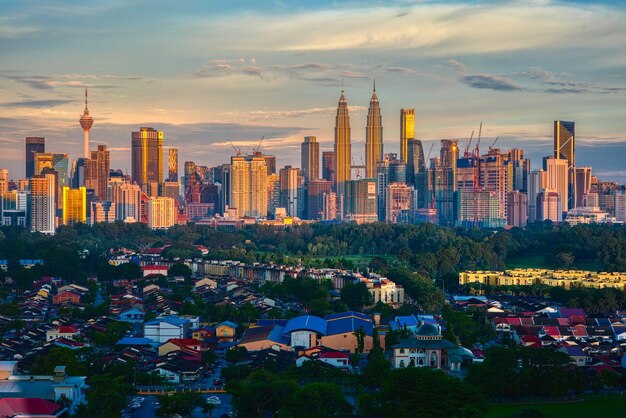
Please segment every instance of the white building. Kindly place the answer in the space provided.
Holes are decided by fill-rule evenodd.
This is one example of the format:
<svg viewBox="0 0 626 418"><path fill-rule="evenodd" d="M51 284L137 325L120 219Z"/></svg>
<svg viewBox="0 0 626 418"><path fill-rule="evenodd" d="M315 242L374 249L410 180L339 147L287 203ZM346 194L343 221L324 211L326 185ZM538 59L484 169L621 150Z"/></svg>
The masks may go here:
<svg viewBox="0 0 626 418"><path fill-rule="evenodd" d="M174 199L167 197L151 197L148 201L147 209L148 215L148 226L152 229L166 229L176 224L177 207L176 202Z"/></svg>
<svg viewBox="0 0 626 418"><path fill-rule="evenodd" d="M144 337L152 340L156 344L160 345L166 342L170 339L180 339L189 337L190 326L190 322L188 319L175 316L168 316L166 317L159 317L145 323L144 326Z"/></svg>

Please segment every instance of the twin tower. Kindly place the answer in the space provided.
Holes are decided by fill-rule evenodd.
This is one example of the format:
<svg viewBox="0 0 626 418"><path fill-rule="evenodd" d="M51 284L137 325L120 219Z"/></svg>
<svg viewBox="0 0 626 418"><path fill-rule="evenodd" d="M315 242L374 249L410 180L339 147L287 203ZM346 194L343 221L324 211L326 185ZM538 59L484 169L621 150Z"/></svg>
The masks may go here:
<svg viewBox="0 0 626 418"><path fill-rule="evenodd" d="M343 194L346 181L351 181L351 136L350 119L348 107L344 94L343 85L339 100L336 118L334 150L335 154L335 187L338 193ZM366 125L365 162L365 178L376 178L377 165L383 158L383 133L382 120L379 102L376 93L375 80L374 82L373 91L368 112Z"/></svg>

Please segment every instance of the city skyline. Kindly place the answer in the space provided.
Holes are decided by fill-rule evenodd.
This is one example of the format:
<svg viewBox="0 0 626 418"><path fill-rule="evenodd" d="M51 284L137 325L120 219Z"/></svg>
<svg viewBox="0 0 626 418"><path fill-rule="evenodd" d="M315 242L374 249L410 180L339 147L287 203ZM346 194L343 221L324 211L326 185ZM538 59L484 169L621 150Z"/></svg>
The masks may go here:
<svg viewBox="0 0 626 418"><path fill-rule="evenodd" d="M84 87L89 87L89 110L96 123L90 133L91 150L104 143L111 152L111 167L130 171L130 133L145 125L164 132L164 149L178 147L180 160L215 166L228 161L232 153L227 137L248 153L264 134L263 152L276 155L280 165L299 165L302 137L317 136L321 151L332 149L335 105L342 77L350 110L353 156L365 158L365 125L372 80L376 78L385 135L385 152L399 153L399 109L415 108L415 135L428 149L431 140L458 138L460 147L482 120L485 142L498 136L500 148L523 148L537 169L542 156L550 155L553 120L577 121L577 165L592 166L603 179L622 181L626 174L619 157L626 149L623 97L626 75L624 57L626 30L619 24L626 13L613 2L542 2L538 4L472 2L369 5L357 2L338 5L298 3L298 7L244 3L238 11L194 2L184 7L162 4L154 9L107 1L86 9L56 1L43 7L31 2L7 2L0 39L5 59L0 65L3 118L0 140L6 151L0 158L0 166L9 168L11 179L23 177L23 138L44 135L48 152L69 152L72 159L79 157L83 136L78 122L83 106ZM131 24L141 10L160 28L150 39ZM298 32L296 26L317 23L325 30ZM83 29L79 40L65 26L70 24ZM127 46L117 53L116 37L125 36ZM569 15L565 22L549 20L554 14ZM275 28L270 35L263 32L262 22ZM350 24L333 25L351 14ZM400 21L403 25L389 34L388 28ZM482 22L489 30L469 30ZM283 16L290 16L291 23L277 24ZM538 36L549 29L551 36ZM190 24L182 31L182 20ZM220 19L209 20L212 12ZM70 41L77 46L68 51ZM87 48L98 49L86 55Z"/></svg>

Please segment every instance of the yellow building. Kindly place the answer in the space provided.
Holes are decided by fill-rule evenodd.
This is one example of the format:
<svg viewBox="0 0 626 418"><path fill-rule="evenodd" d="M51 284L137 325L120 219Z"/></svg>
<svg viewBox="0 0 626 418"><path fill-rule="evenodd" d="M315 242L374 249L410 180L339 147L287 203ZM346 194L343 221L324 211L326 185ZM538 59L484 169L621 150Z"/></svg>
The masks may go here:
<svg viewBox="0 0 626 418"><path fill-rule="evenodd" d="M62 223L65 225L70 225L76 223L86 223L87 218L86 203L86 187L81 187L73 189L66 186L63 187L62 206Z"/></svg>
<svg viewBox="0 0 626 418"><path fill-rule="evenodd" d="M613 288L626 291L626 273L613 273L603 272L597 273L592 271L578 270L521 269L513 269L500 272L496 271L468 271L459 273L459 283L461 286L472 283L479 283L494 286L527 286L535 284L541 284L553 287L561 287L568 290L578 287L592 288L596 289L609 288Z"/></svg>

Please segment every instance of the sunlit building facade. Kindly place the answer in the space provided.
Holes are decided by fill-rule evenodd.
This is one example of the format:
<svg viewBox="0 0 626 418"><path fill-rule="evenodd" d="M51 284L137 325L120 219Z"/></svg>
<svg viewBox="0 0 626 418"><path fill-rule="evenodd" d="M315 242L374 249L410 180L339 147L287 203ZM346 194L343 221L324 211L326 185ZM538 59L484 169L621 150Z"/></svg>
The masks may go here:
<svg viewBox="0 0 626 418"><path fill-rule="evenodd" d="M415 109L400 109L400 155L401 159L409 164L408 159L408 152L409 154L408 145L408 140L415 137Z"/></svg>
<svg viewBox="0 0 626 418"><path fill-rule="evenodd" d="M55 232L56 222L56 205L55 207L57 189L55 183L56 179L54 174L47 174L45 175L33 175L30 181L31 201L31 231L54 235Z"/></svg>
<svg viewBox="0 0 626 418"><path fill-rule="evenodd" d="M161 132L149 127L142 127L136 132L132 132L131 139L131 151L132 179L140 185L152 182L161 183L163 179L163 152L162 148L163 142L163 132Z"/></svg>

